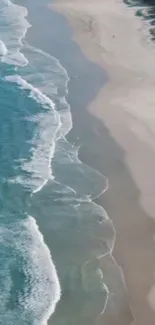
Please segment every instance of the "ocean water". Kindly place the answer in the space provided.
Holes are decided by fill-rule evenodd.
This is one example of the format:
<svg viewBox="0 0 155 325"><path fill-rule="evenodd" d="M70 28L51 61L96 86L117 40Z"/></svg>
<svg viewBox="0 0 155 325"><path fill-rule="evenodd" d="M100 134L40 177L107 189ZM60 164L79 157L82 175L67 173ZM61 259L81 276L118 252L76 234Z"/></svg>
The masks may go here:
<svg viewBox="0 0 155 325"><path fill-rule="evenodd" d="M125 3L130 7L135 7L136 9L136 16L141 17L147 24L147 26L150 32L151 38L154 42L155 40L155 0L124 0Z"/></svg>
<svg viewBox="0 0 155 325"><path fill-rule="evenodd" d="M30 25L27 20L27 11L25 7L18 6L7 0L0 0L0 106L1 111L0 126L0 253L1 260L0 277L0 324L11 325L46 325L49 318L53 314L52 323L61 325L91 324L98 315L103 312L107 302L109 293L99 263L99 258L112 251L115 237L115 232L112 224L103 208L92 201L108 188L108 180L97 171L83 164L78 157L78 148L70 144L65 137L72 127L72 118L70 108L67 102L67 87L69 79L67 72L56 58L26 43L25 36Z"/></svg>

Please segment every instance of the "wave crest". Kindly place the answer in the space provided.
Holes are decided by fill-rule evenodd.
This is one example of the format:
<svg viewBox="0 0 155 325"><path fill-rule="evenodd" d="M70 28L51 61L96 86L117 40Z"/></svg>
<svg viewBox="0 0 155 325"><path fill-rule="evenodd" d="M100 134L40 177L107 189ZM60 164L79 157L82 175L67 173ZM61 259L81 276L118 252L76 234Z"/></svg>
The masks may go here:
<svg viewBox="0 0 155 325"><path fill-rule="evenodd" d="M55 267L52 261L49 249L45 244L42 234L41 234L34 218L28 216L26 220L16 224L11 224L10 228L2 227L0 233L0 254L2 258L4 249L6 255L10 255L10 258L3 258L3 267L0 271L2 285L4 293L0 300L1 304L1 322L6 325L15 324L27 324L30 322L41 325L46 324L49 317L54 311L56 305L60 298L60 286Z"/></svg>

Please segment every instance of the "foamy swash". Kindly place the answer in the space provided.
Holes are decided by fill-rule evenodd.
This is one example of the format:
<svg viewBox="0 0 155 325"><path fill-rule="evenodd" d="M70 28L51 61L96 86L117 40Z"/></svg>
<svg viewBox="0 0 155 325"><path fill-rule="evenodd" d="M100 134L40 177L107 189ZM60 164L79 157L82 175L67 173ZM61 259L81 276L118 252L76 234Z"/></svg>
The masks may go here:
<svg viewBox="0 0 155 325"><path fill-rule="evenodd" d="M13 319L16 324L20 321L24 324L31 320L33 324L46 324L48 319L53 312L57 303L60 298L60 286L56 270L51 257L50 252L46 245L34 219L28 216L25 219L24 215L24 221L21 220L8 226L1 224L0 239L1 244L4 245L6 252L14 248L12 252L12 263L18 264L17 258L22 261L27 284L24 290L24 293L18 296L18 307L11 309L7 303L10 295L11 289L14 284L10 275L10 261L6 259L2 263L5 270L1 269L1 277L3 285L3 294L1 298L1 305L2 313L0 317L2 322L7 325L11 324ZM40 105L44 106L46 110L45 115L44 113L38 114L35 118L38 125L39 134L33 140L34 149L32 155L32 161L26 162L21 161L21 168L26 169L29 174L35 174L33 182L31 179L24 180L20 174L16 179L7 179L12 183L21 183L25 186L37 191L51 177L50 168L50 161L54 149L53 128L56 132L60 125L59 115L55 112L53 102L46 96L18 75L12 75L4 77L5 82L12 82L16 84L27 91L29 96ZM22 40L26 33L29 25L25 18L27 14L26 8L20 7L13 4L9 1L2 1L0 5L0 25L6 27L1 29L0 52L0 61L10 65L13 72L13 66L18 67L26 67L28 60L21 51L22 45ZM54 121L54 126L50 128ZM48 144L48 139L52 140ZM9 209L7 214L9 215Z"/></svg>
<svg viewBox="0 0 155 325"><path fill-rule="evenodd" d="M37 86L39 82L40 88L45 88L45 81L49 82L46 70L41 73L38 72L41 63L45 65L48 63L55 73L59 73L59 78L58 83L63 82L64 84L64 96L68 90L66 88L68 80L66 72L61 66L57 60L45 54L41 51L27 46L29 60L29 64L31 68L31 74L29 71L29 66L24 67L20 71L24 78L16 74L6 76L2 79L7 83L12 84L19 89L34 102L34 105L40 105L37 107L42 109L35 114L29 117L25 117L25 119L34 124L36 131L31 141L31 157L27 159L19 158L19 163L22 171L26 172L27 177L21 173L16 177L9 180L10 184L20 184L31 190L32 194L34 194L41 190L48 180L53 179L51 167L51 161L53 157L55 149L55 143L60 137L65 135L72 126L69 110L69 107L63 96L60 100L61 104L61 109L64 105L62 112L62 120L61 122L60 116L55 109L55 105L51 99L30 83L36 79ZM35 297L35 292L31 290L32 299L28 294L28 300L25 296L27 302L26 305L30 313L32 303L29 302L33 300L33 305L36 315L34 314L36 322L44 318L45 324L55 308L56 304L60 298L60 286L54 265L51 259L51 264L48 264L49 277L45 278L41 276L47 263L43 263L39 262L39 253L38 252L38 262L37 261L30 263L33 270L38 269L37 263L40 263L40 271L38 274L39 283L41 294L43 298L41 307L39 301ZM29 227L33 219L32 216L29 220ZM36 291L35 281L32 281L33 283ZM50 282L54 284L50 289ZM25 236L25 244L27 248L26 238ZM36 247L34 245L34 251L36 251ZM45 62L40 62L41 60L45 60ZM29 228L30 233L31 235L31 228ZM36 61L36 53L38 55ZM28 276L33 277L29 273ZM40 60L37 59L40 55ZM48 94L48 87L46 90ZM63 122L63 127L61 128ZM32 73L35 70L33 75Z"/></svg>
<svg viewBox="0 0 155 325"><path fill-rule="evenodd" d="M27 30L30 26L26 19L27 13L27 9L23 7L15 5L10 1L8 0L2 0L0 4L0 26L5 28L1 28L0 43L0 56L2 61L8 64L20 66L25 66L28 62L26 58L23 53L19 52L22 46L22 39L25 37Z"/></svg>
<svg viewBox="0 0 155 325"><path fill-rule="evenodd" d="M18 186L28 192L32 198L38 196L51 179L56 187L54 201L58 208L64 224L65 220L62 209L64 201L66 210L68 205L71 201L71 212L74 211L77 221L80 215L80 220L86 215L85 226L89 220L90 214L92 219L89 225L90 230L97 217L96 228L104 229L104 234L108 228L111 235L110 240L106 234L104 239L99 240L99 248L97 239L93 237L95 241L95 249L90 252L89 257L96 253L95 257L99 258L108 252L112 252L115 236L113 226L103 208L92 202L92 200L106 190L108 186L108 180L98 172L80 162L78 158L78 149L67 142L65 136L72 127L72 120L69 106L66 100L68 79L67 71L62 67L58 60L46 53L29 45L22 46L22 40L25 35L29 25L25 18L28 12L25 8L13 5L10 1L4 1L1 5L0 24L7 23L8 28L2 34L0 45L1 61L11 67L2 80L9 89L13 89L13 92L29 99L25 112L24 121L29 123L33 132L31 138L25 139L25 144L30 144L29 156L24 156L20 153L15 165L16 172L13 176L9 176L8 182L10 186ZM21 260L24 269L23 274L25 287L18 297L17 307L5 311L13 283L9 274L10 270L10 265L6 259L4 278L6 292L5 303L3 303L3 324L11 325L11 318L17 323L27 324L38 325L46 325L50 315L54 312L56 305L60 298L61 289L55 266L49 251L37 226L34 218L27 215L27 211L24 211L23 219L3 227L1 234L1 241L9 250L13 247L15 251L12 253L14 265L18 266L17 259ZM89 260L85 260L83 266L84 291L87 297L91 280L98 281L95 285L99 291L99 298L106 295L105 306L101 306L103 311L108 300L108 289L104 283L102 272L99 267L90 271L89 264ZM92 239L88 232L88 240ZM57 204L61 198L61 205ZM15 35L12 41L11 34ZM69 265L63 265L68 269ZM16 215L21 213L20 209ZM86 278L90 272L90 277ZM94 295L92 290L91 297ZM45 218L45 214L41 217Z"/></svg>
<svg viewBox="0 0 155 325"><path fill-rule="evenodd" d="M30 321L33 324L46 324L49 317L54 311L56 304L60 298L60 288L54 264L52 263L50 252L44 242L43 237L39 231L39 230L33 217L28 216L26 220L17 223L13 223L8 227L1 227L0 234L0 243L4 245L6 254L11 254L11 259L14 263L17 277L13 279L10 270L10 259L5 259L3 262L3 266L0 271L1 281L1 287L3 287L3 291L0 298L1 304L0 322L7 325L14 324L29 324ZM15 285L20 281L20 277L23 277L23 280L26 284L25 288L18 293L18 304L16 300L14 308L5 308L9 306L7 302L10 298L10 293ZM22 270L21 267L21 262L22 264Z"/></svg>
<svg viewBox="0 0 155 325"><path fill-rule="evenodd" d="M4 77L5 81L17 84L21 89L28 91L28 96L38 103L44 107L45 112L39 113L35 116L31 116L28 120L37 123L38 133L33 139L32 148L33 146L32 156L30 161L21 161L22 169L31 174L31 179L27 180L33 192L37 192L39 190L45 185L48 180L53 178L51 171L51 160L53 157L55 146L55 138L58 131L61 126L60 116L59 115L54 108L54 104L50 98L45 95L38 89L34 87L25 80L18 75L13 75ZM26 186L26 181L24 178L23 182Z"/></svg>

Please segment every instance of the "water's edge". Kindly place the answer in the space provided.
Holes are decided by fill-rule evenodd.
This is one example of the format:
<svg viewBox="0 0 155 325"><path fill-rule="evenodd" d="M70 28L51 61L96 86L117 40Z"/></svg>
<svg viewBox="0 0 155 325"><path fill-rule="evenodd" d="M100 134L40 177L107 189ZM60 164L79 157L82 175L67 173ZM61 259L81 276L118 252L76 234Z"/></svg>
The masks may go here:
<svg viewBox="0 0 155 325"><path fill-rule="evenodd" d="M72 110L73 121L76 120L76 124L69 133L67 137L70 143L74 143L75 147L81 146L81 138L83 142L84 137L88 138L91 130L91 125L85 123L87 120L88 113L85 113L86 115L82 123L79 119L79 113L77 114L78 109L84 110L88 105L88 99L89 97L89 103L96 97L106 78L104 73L99 70L101 69L91 62L88 62L83 56L77 45L69 39L67 40L68 34L71 38L70 30L66 24L66 20L54 13L50 12L48 8L42 7L47 18L48 19L54 18L52 27L56 28L57 24L60 24L61 34L63 25L63 32L65 35L67 41L68 51L63 58L58 57L58 53L62 53L61 42L56 45L56 49L52 48L52 54L62 62L63 66L70 66L70 70L69 75L70 75L69 88L68 101L72 109L74 107L73 112ZM28 19L31 22L32 26L30 30L26 36L26 42L34 45L40 48L39 43L42 42L41 48L47 51L47 53L51 53L50 45L48 44L48 40L41 39L41 36L46 35L46 30L44 30L42 35L39 35L39 40L35 39L36 33L36 28L37 25L35 21L35 29L33 23L33 13L31 16L31 11L28 7L29 12ZM76 98L77 94L76 95L75 91L78 87L80 94L82 85L81 82L81 78L87 86L86 93L89 96L83 96L86 98ZM89 71L89 79L91 75L95 79L93 83L89 83L88 80L87 75L85 75L85 71ZM91 196L92 199L95 199L101 195L107 188L107 187L100 191L96 196ZM110 253L111 255L115 240L115 231L111 223L114 233L113 244ZM77 68L75 66L75 56L79 60ZM78 154L79 159L82 161L84 160L80 158L80 154ZM53 36L59 40L59 34L58 36ZM107 298L105 308L109 297L107 294ZM123 274L121 274L122 279L124 283ZM79 133L79 125L81 125L80 130L80 135ZM56 26L53 25L57 20ZM53 35L55 32L53 30ZM74 92L75 98L73 95Z"/></svg>

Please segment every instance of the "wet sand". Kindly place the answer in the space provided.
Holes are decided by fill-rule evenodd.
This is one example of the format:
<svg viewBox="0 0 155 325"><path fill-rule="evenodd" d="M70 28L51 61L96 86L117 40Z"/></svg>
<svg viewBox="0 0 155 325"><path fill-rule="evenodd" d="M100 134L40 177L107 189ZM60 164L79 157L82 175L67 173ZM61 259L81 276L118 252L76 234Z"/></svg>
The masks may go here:
<svg viewBox="0 0 155 325"><path fill-rule="evenodd" d="M63 16L47 8L44 1L39 0L36 5L29 0L25 4L29 11L28 21L34 26L28 31L27 42L57 57L66 69L70 78L68 100L71 106L73 121L73 128L68 137L71 142L75 142L81 146L79 154L81 160L102 172L109 179L109 190L98 201L106 209L116 228L116 242L113 254L118 264L122 267L124 275L110 255L100 261L105 280L110 292L106 312L98 318L97 323L112 325L117 323L121 325L131 324L135 316L134 325L154 324L155 313L154 308L154 273L155 267L154 254L155 244L153 239L155 231L154 218L154 167L155 163L154 146L154 93L154 45L149 42L148 35L143 34L144 27L140 20L134 17L133 9L129 9L121 1L104 0L104 4L97 0L94 6L92 1L83 2L78 0L64 0L55 2L55 9L63 14ZM50 236L43 232L45 241L53 252ZM64 16L66 16L74 30L74 36ZM44 227L41 220L37 220L41 231ZM128 291L127 293L123 282L124 277ZM53 324L52 317L48 323ZM110 80L106 77L105 69ZM76 42L81 46L82 52Z"/></svg>
<svg viewBox="0 0 155 325"><path fill-rule="evenodd" d="M111 293L105 313L100 318L99 323L109 325L118 323L124 325L132 323L136 325L154 325L155 313L155 277L155 261L154 257L155 245L154 237L155 233L155 202L154 198L155 188L155 116L154 112L155 102L154 90L155 80L154 74L155 68L155 46L149 39L149 33L146 23L134 16L134 9L129 8L120 0L91 1L71 0L60 0L54 3L51 7L66 16L74 30L73 38L77 41L85 55L91 60L104 68L107 72L109 79L97 96L87 107L90 113L98 119L89 117L87 121L92 127L88 138L85 133L85 139L80 151L80 158L99 170L109 178L109 190L98 200L106 209L109 216L113 221L116 231L116 242L113 253L117 262L122 268L128 292L129 303L122 299L120 287L113 271L114 265L108 255L100 261L104 271L105 279ZM76 112L73 116L73 121L76 121L74 129L74 135L79 135L76 131L76 124L80 125L81 118ZM86 123L86 116L81 122L82 126Z"/></svg>

